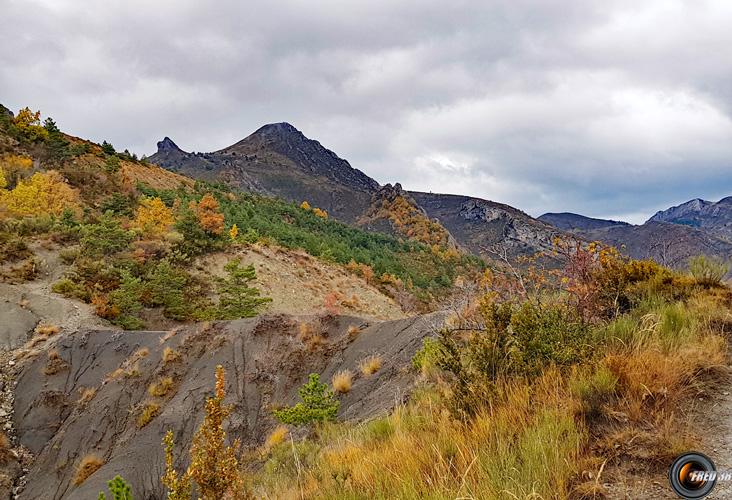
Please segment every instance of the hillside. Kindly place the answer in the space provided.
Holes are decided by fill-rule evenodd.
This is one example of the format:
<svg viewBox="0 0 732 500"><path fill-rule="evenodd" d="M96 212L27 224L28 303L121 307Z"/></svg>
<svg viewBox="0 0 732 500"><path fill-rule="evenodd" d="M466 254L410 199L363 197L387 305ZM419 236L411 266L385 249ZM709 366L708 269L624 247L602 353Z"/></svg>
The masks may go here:
<svg viewBox="0 0 732 500"><path fill-rule="evenodd" d="M332 217L368 230L413 239L431 245L435 244L454 249L460 247L476 254L484 252L486 248L501 247L514 256L532 254L549 248L555 231L520 211L508 206L480 199L448 195L436 195L404 191L399 184L380 187L378 183L315 141L307 138L289 123L278 123L264 126L240 142L216 152L194 154L183 152L168 138L158 143L158 152L149 159L164 167L197 179L214 180L257 193L274 195L296 203L306 200L312 206L326 210Z"/></svg>

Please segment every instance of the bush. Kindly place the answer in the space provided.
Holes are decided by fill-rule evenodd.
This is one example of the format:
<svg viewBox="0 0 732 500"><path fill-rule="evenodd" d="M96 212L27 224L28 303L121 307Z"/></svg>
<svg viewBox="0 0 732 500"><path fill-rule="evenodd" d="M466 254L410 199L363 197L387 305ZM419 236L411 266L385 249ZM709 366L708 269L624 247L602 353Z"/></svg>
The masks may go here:
<svg viewBox="0 0 732 500"><path fill-rule="evenodd" d="M102 152L107 155L115 155L116 151L113 145L105 140L101 145Z"/></svg>
<svg viewBox="0 0 732 500"><path fill-rule="evenodd" d="M369 356L364 359L359 363L359 367L363 375L369 376L377 372L381 367L382 361L380 356L375 354Z"/></svg>
<svg viewBox="0 0 732 500"><path fill-rule="evenodd" d="M336 418L340 403L326 384L321 383L319 375L314 373L309 375L309 381L298 390L302 401L291 407L286 407L273 412L275 417L281 422L285 424L298 425L307 425L316 422L332 421Z"/></svg>
<svg viewBox="0 0 732 500"><path fill-rule="evenodd" d="M604 414L605 406L611 402L615 395L618 379L616 375L604 365L600 365L597 370L588 374L586 371L578 370L570 380L569 387L572 394L579 399L581 406L581 411L585 417L590 420L600 417Z"/></svg>
<svg viewBox="0 0 732 500"><path fill-rule="evenodd" d="M107 483L109 490L112 495L112 500L132 500L131 487L119 476L115 476L115 478ZM97 500L106 500L105 493L100 492Z"/></svg>
<svg viewBox="0 0 732 500"><path fill-rule="evenodd" d="M335 373L332 378L332 384L333 388L336 392L344 394L350 392L352 385L352 378L353 376L350 370L342 370Z"/></svg>
<svg viewBox="0 0 732 500"><path fill-rule="evenodd" d="M96 224L90 224L83 226L81 243L83 253L93 256L108 256L127 249L134 238L135 234L122 228L112 212L105 212Z"/></svg>
<svg viewBox="0 0 732 500"><path fill-rule="evenodd" d="M185 287L188 282L188 277L184 271L175 268L165 259L157 263L147 276L145 285L149 299L148 299L150 306L163 306L163 312L166 317L177 320L186 320L189 316L189 310L188 303L185 299L184 292Z"/></svg>
<svg viewBox="0 0 732 500"><path fill-rule="evenodd" d="M84 285L75 283L70 278L63 278L52 285L52 291L69 298L75 298L85 302L89 302L91 298L91 295Z"/></svg>
<svg viewBox="0 0 732 500"><path fill-rule="evenodd" d="M698 284L708 287L713 286L718 286L729 270L729 264L721 259L714 257L709 257L704 255L700 255L695 257L690 258L688 263L689 271Z"/></svg>
<svg viewBox="0 0 732 500"><path fill-rule="evenodd" d="M111 305L119 310L119 315L111 321L127 330L140 329L144 327L144 323L137 315L142 308L141 298L144 291L144 285L140 279L132 276L129 272L123 271L121 277L120 287L109 294L109 300Z"/></svg>
<svg viewBox="0 0 732 500"><path fill-rule="evenodd" d="M137 420L137 424L138 428L143 428L147 425L159 414L160 410L160 406L156 403L149 403L145 404L142 411Z"/></svg>
<svg viewBox="0 0 732 500"><path fill-rule="evenodd" d="M82 484L95 472L103 465L103 461L94 455L86 455L81 461L78 466L74 479L74 484L78 486Z"/></svg>

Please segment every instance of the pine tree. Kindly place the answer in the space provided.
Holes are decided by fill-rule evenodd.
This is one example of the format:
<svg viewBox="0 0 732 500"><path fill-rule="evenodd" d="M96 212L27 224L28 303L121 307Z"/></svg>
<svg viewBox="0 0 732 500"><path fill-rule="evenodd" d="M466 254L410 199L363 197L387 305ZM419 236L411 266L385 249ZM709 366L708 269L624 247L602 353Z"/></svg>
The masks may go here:
<svg viewBox="0 0 732 500"><path fill-rule="evenodd" d="M248 286L252 281L256 280L256 274L253 266L242 267L238 258L228 262L224 268L227 274L226 278L218 278L218 290L219 298L218 315L219 319L229 320L256 316L260 307L264 304L270 302L271 298L260 297L260 291L256 288Z"/></svg>
<svg viewBox="0 0 732 500"><path fill-rule="evenodd" d="M117 476L107 483L109 490L112 495L112 500L133 500L130 485L125 482L120 476ZM99 492L98 500L106 500L106 496L103 492Z"/></svg>
<svg viewBox="0 0 732 500"><path fill-rule="evenodd" d="M274 411L275 417L283 423L293 425L305 425L309 423L335 420L339 407L340 403L334 396L333 391L329 389L327 385L320 382L319 374L311 373L309 377L309 381L300 388L299 393L302 401L291 407L287 407Z"/></svg>

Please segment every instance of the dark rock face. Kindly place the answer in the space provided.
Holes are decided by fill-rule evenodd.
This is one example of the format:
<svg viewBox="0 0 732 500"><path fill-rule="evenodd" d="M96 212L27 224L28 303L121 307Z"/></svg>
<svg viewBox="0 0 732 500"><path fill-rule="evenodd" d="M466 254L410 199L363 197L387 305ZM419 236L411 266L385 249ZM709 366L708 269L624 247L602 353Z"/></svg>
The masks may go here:
<svg viewBox="0 0 732 500"><path fill-rule="evenodd" d="M12 111L4 106L5 105L0 104L0 115L4 115L9 117L13 119L14 115Z"/></svg>
<svg viewBox="0 0 732 500"><path fill-rule="evenodd" d="M19 440L37 455L20 499L93 499L117 473L133 485L133 498L165 498L159 479L164 470L162 439L167 429L175 433L177 467L185 467L192 436L202 420L205 399L213 393L215 365L221 364L226 369L227 403L235 405L227 429L229 436L241 438L245 446L259 446L276 424L271 413L272 406L295 403L298 390L310 373L319 373L325 382L338 370L349 369L355 373L352 391L339 397L341 402L339 418L360 420L385 412L408 393L414 376L402 369L443 316L437 314L369 325L357 317L308 317L270 316L182 328L174 336L167 332L132 332L84 331L60 335L54 348L67 367L49 376L47 368L51 360L44 352L21 363L14 407L14 418ZM73 484L75 470L82 457L93 453L105 464L78 487ZM325 340L325 346L311 350L298 339L298 324L303 321L312 322ZM377 373L365 379L358 371L358 362L372 353L381 354L383 365ZM162 377L172 377L176 388L166 397L153 397L147 393L148 386ZM146 403L159 404L159 415L141 429L136 421ZM180 360L166 363L161 356L166 347L179 352ZM350 325L360 326L362 332L353 339L346 333ZM133 374L113 374L120 366Z"/></svg>
<svg viewBox="0 0 732 500"><path fill-rule="evenodd" d="M656 213L648 222L666 222L685 225L710 231L717 236L732 241L732 197L726 197L716 203L700 199L695 199L682 204Z"/></svg>
<svg viewBox="0 0 732 500"><path fill-rule="evenodd" d="M617 226L630 226L626 222L594 218L572 213L546 213L537 218L539 220L564 231L587 230L601 229L601 228Z"/></svg>
<svg viewBox="0 0 732 500"><path fill-rule="evenodd" d="M551 248L553 238L561 232L510 206L486 200L463 196L416 192L409 193L429 216L438 220L456 239L460 244L476 253L484 253L488 250L496 250L505 249L510 256L527 255Z"/></svg>

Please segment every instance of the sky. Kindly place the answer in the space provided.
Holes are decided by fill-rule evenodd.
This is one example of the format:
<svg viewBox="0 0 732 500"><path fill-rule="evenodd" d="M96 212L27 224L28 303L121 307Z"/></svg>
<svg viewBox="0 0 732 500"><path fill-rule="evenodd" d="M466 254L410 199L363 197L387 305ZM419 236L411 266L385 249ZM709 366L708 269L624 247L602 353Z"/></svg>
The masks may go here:
<svg viewBox="0 0 732 500"><path fill-rule="evenodd" d="M0 0L0 103L14 110L27 105L51 117L68 133L150 156L165 135L187 151L215 151L238 141L266 123L287 121L383 184L399 182L407 189L464 194L507 203L534 215L564 211L641 223L656 211L697 197L716 200L732 194L732 3L727 0L562 1L546 0L327 0L249 1L155 0Z"/></svg>

